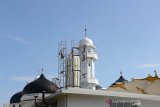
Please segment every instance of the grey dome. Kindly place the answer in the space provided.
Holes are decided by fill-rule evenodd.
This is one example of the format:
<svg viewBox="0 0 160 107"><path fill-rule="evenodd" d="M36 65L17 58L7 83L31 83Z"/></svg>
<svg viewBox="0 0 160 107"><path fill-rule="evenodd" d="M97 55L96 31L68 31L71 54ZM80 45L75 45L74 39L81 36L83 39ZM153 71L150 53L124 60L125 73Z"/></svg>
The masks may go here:
<svg viewBox="0 0 160 107"><path fill-rule="evenodd" d="M80 39L79 46L80 47L81 47L85 45L86 46L90 46L94 47L93 42L92 40L87 37L83 38L81 41Z"/></svg>

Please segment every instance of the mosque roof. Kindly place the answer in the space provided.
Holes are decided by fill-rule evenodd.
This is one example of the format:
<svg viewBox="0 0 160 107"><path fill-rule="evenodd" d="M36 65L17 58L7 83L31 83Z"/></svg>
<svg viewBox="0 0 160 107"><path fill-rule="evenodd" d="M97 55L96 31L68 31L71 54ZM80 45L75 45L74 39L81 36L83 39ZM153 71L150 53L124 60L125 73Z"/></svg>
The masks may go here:
<svg viewBox="0 0 160 107"><path fill-rule="evenodd" d="M148 75L146 78L134 79L130 80L132 81L126 82L122 82L125 80L121 77L114 83L109 87L108 88L107 90L112 91L121 91L125 92L138 93L145 94L156 95L160 95L160 79L157 74L155 70L154 73L155 71L155 76Z"/></svg>

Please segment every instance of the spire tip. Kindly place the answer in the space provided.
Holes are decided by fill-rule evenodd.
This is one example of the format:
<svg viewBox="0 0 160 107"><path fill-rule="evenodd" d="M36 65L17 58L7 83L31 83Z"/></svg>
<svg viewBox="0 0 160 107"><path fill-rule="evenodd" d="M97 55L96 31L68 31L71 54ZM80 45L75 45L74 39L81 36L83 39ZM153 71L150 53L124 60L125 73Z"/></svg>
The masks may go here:
<svg viewBox="0 0 160 107"><path fill-rule="evenodd" d="M87 29L85 24L85 39L87 36Z"/></svg>
<svg viewBox="0 0 160 107"><path fill-rule="evenodd" d="M120 71L120 75L122 76L123 75L123 71L121 69Z"/></svg>

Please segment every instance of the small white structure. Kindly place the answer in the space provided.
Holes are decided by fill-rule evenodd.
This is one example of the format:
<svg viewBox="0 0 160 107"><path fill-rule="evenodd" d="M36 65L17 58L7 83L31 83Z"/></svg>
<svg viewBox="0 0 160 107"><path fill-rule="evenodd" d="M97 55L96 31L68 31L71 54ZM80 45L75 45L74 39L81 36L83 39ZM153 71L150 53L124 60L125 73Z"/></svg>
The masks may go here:
<svg viewBox="0 0 160 107"><path fill-rule="evenodd" d="M3 107L9 107L10 105L10 103L5 103L4 102Z"/></svg>

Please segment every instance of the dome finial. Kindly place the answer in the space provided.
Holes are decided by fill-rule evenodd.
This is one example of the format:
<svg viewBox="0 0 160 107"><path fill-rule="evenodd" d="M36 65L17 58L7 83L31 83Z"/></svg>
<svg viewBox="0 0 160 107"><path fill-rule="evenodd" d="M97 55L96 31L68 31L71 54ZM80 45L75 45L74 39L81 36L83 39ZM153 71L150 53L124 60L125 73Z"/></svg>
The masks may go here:
<svg viewBox="0 0 160 107"><path fill-rule="evenodd" d="M85 27L85 39L87 37L87 33L86 24Z"/></svg>
<svg viewBox="0 0 160 107"><path fill-rule="evenodd" d="M44 74L44 68L42 66L41 73Z"/></svg>
<svg viewBox="0 0 160 107"><path fill-rule="evenodd" d="M123 74L121 69L120 72L121 77Z"/></svg>

